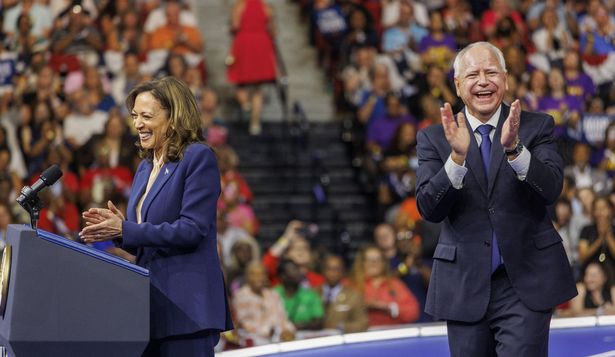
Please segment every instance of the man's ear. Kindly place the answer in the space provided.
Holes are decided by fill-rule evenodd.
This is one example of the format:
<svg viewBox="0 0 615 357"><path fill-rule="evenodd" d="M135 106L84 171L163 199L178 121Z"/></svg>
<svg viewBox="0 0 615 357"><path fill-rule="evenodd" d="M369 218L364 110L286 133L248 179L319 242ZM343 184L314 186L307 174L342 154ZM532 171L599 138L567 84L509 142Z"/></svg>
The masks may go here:
<svg viewBox="0 0 615 357"><path fill-rule="evenodd" d="M460 81L458 77L454 77L454 82L455 86L456 94L459 98L461 98L460 89L460 85L461 85Z"/></svg>

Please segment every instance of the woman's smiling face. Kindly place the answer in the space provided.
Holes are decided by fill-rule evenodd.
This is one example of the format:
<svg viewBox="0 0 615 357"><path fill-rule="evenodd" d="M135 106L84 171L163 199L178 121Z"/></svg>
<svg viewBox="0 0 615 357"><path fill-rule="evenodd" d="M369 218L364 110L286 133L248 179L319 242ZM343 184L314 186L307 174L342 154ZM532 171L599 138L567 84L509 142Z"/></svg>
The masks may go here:
<svg viewBox="0 0 615 357"><path fill-rule="evenodd" d="M168 115L168 111L162 107L159 101L153 96L151 92L144 92L137 95L131 114L136 131L137 130L142 148L154 150L158 157L163 146L166 140L166 135L169 124Z"/></svg>

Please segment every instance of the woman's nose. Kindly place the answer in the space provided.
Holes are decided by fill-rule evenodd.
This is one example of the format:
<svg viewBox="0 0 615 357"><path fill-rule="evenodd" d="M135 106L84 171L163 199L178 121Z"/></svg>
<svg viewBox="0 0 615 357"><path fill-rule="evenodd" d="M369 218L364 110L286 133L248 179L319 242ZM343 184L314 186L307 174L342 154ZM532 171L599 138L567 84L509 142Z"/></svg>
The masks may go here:
<svg viewBox="0 0 615 357"><path fill-rule="evenodd" d="M138 129L143 126L143 122L139 117L135 117L133 120L134 127L137 129Z"/></svg>

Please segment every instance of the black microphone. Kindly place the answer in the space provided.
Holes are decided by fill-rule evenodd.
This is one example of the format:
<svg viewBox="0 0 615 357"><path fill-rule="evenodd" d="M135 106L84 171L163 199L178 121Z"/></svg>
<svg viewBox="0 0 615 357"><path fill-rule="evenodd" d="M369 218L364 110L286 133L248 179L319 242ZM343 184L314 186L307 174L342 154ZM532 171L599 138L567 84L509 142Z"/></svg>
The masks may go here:
<svg viewBox="0 0 615 357"><path fill-rule="evenodd" d="M38 180L31 186L25 186L23 187L19 196L16 201L22 206L27 205L32 201L36 200L38 192L39 192L46 187L54 184L63 174L58 165L52 165L43 172Z"/></svg>

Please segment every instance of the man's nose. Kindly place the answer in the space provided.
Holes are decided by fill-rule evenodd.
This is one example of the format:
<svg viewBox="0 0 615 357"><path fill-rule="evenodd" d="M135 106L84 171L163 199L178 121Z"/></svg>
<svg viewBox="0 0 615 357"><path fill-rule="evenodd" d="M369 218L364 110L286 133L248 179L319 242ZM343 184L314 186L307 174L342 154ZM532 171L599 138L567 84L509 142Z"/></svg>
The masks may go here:
<svg viewBox="0 0 615 357"><path fill-rule="evenodd" d="M478 84L481 85L487 85L488 83L486 74L484 71L480 71L478 75Z"/></svg>

